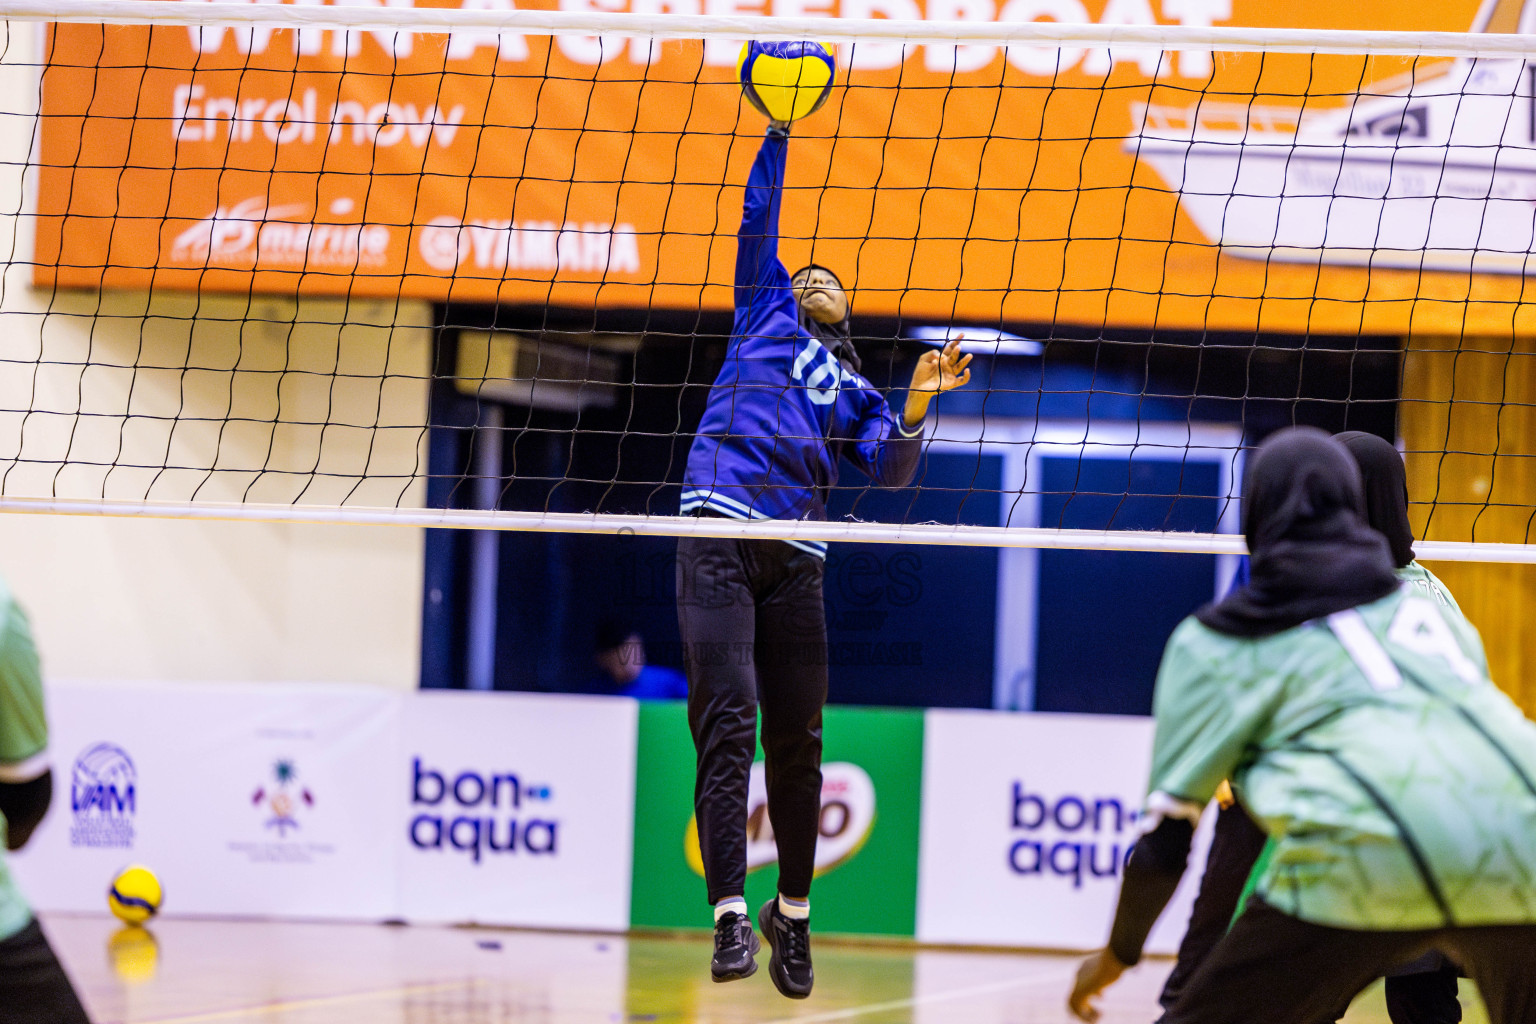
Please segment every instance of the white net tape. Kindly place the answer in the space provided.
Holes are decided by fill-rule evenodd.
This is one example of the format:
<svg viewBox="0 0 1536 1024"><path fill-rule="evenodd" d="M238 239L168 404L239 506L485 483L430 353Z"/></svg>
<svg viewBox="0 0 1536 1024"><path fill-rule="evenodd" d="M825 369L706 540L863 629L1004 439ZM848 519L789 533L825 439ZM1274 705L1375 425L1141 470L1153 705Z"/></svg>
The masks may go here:
<svg viewBox="0 0 1536 1024"><path fill-rule="evenodd" d="M437 33L472 28L545 35L612 35L630 38L794 40L812 38L834 42L891 41L916 45L977 43L1058 46L1067 44L1171 50L1477 58L1524 58L1536 54L1536 35L1451 32L1413 32L1157 25L1109 25L1045 22L1003 22L663 14L615 12L378 7L315 4L192 2L177 0L42 0L30 2L0 1L0 18L22 21L134 24L264 26L383 32Z"/></svg>
<svg viewBox="0 0 1536 1024"><path fill-rule="evenodd" d="M114 502L89 500L0 498L0 513L93 515L214 521L257 521L302 524L336 524L557 533L586 533L646 536L684 536L1018 548L1238 555L1247 552L1242 536L1228 534L1168 533L916 524L764 521L751 523L721 518L703 519L561 513L263 505L208 502L198 503ZM1430 560L1536 564L1536 545L1434 541L1419 541L1414 547L1419 558Z"/></svg>

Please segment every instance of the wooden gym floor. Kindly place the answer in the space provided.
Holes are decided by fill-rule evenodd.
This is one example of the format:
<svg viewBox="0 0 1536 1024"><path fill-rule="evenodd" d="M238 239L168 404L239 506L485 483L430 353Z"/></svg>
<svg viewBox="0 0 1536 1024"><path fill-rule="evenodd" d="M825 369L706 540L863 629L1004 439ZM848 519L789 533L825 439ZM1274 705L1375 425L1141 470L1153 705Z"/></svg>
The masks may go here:
<svg viewBox="0 0 1536 1024"><path fill-rule="evenodd" d="M620 936L431 927L177 920L156 921L146 935L103 916L49 915L43 923L97 1024L652 1024L1055 1024L1069 1020L1063 1004L1077 957L1018 953L957 951L823 941L814 946L818 986L810 999L796 1003L779 997L765 975L717 986L707 979L708 937ZM1126 976L1105 1001L1104 1024L1149 1024L1168 960L1151 960ZM1345 1024L1385 1024L1379 985L1356 1001ZM1483 1009L1463 982L1467 1024L1487 1024Z"/></svg>

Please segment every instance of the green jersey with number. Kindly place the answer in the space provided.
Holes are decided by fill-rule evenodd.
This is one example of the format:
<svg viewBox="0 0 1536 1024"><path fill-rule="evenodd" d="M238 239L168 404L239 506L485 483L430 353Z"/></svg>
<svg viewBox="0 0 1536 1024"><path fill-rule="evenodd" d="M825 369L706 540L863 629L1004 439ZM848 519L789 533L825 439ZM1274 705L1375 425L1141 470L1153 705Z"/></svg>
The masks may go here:
<svg viewBox="0 0 1536 1024"><path fill-rule="evenodd" d="M1455 617L1464 619L1464 615L1454 597L1441 581L1434 574L1414 560L1406 566L1395 571L1398 578L1409 584L1412 592L1419 596L1432 598L1441 610L1453 613Z"/></svg>
<svg viewBox="0 0 1536 1024"><path fill-rule="evenodd" d="M1269 905L1300 919L1329 926L1375 930L1536 922L1536 727L1489 680L1479 637L1426 569L1411 578L1408 567L1403 588L1380 600L1259 639L1229 637L1188 618L1172 635L1160 670L1155 701L1156 729L1149 809L1178 813L1204 806L1222 779L1230 777L1246 808L1273 838L1273 855L1256 888Z"/></svg>
<svg viewBox="0 0 1536 1024"><path fill-rule="evenodd" d="M47 766L47 731L38 658L27 617L4 584L0 582L0 782L21 782L36 778ZM21 930L31 918L31 911L19 892L0 852L0 941ZM0 816L0 835L3 835L4 819Z"/></svg>

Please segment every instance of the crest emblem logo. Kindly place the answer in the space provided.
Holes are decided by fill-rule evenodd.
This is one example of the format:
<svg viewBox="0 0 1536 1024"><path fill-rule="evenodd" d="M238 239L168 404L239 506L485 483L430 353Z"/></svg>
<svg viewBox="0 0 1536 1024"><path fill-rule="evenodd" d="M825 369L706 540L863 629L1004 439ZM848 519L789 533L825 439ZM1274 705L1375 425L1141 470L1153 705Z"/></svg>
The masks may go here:
<svg viewBox="0 0 1536 1024"><path fill-rule="evenodd" d="M263 808L271 815L264 823L264 827L276 830L280 838L286 838L290 829L298 830L301 826L297 816L302 808L313 808L315 802L311 790L297 782L297 774L293 761L285 758L277 761L273 767L273 780L271 786L258 786L252 797L252 805L258 809Z"/></svg>

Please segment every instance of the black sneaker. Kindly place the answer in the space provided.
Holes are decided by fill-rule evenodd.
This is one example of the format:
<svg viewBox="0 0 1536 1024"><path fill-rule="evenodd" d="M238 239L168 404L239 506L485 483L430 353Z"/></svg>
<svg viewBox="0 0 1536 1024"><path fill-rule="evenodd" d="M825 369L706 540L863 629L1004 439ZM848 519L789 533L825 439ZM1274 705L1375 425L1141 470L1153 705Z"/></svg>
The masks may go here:
<svg viewBox="0 0 1536 1024"><path fill-rule="evenodd" d="M760 943L747 916L729 911L716 922L711 973L714 982L721 983L749 977L758 969L754 957L760 949Z"/></svg>
<svg viewBox="0 0 1536 1024"><path fill-rule="evenodd" d="M814 980L810 949L808 918L792 919L781 914L775 897L764 904L758 915L758 927L771 949L769 973L774 985L783 996L795 999L805 999L811 992Z"/></svg>

